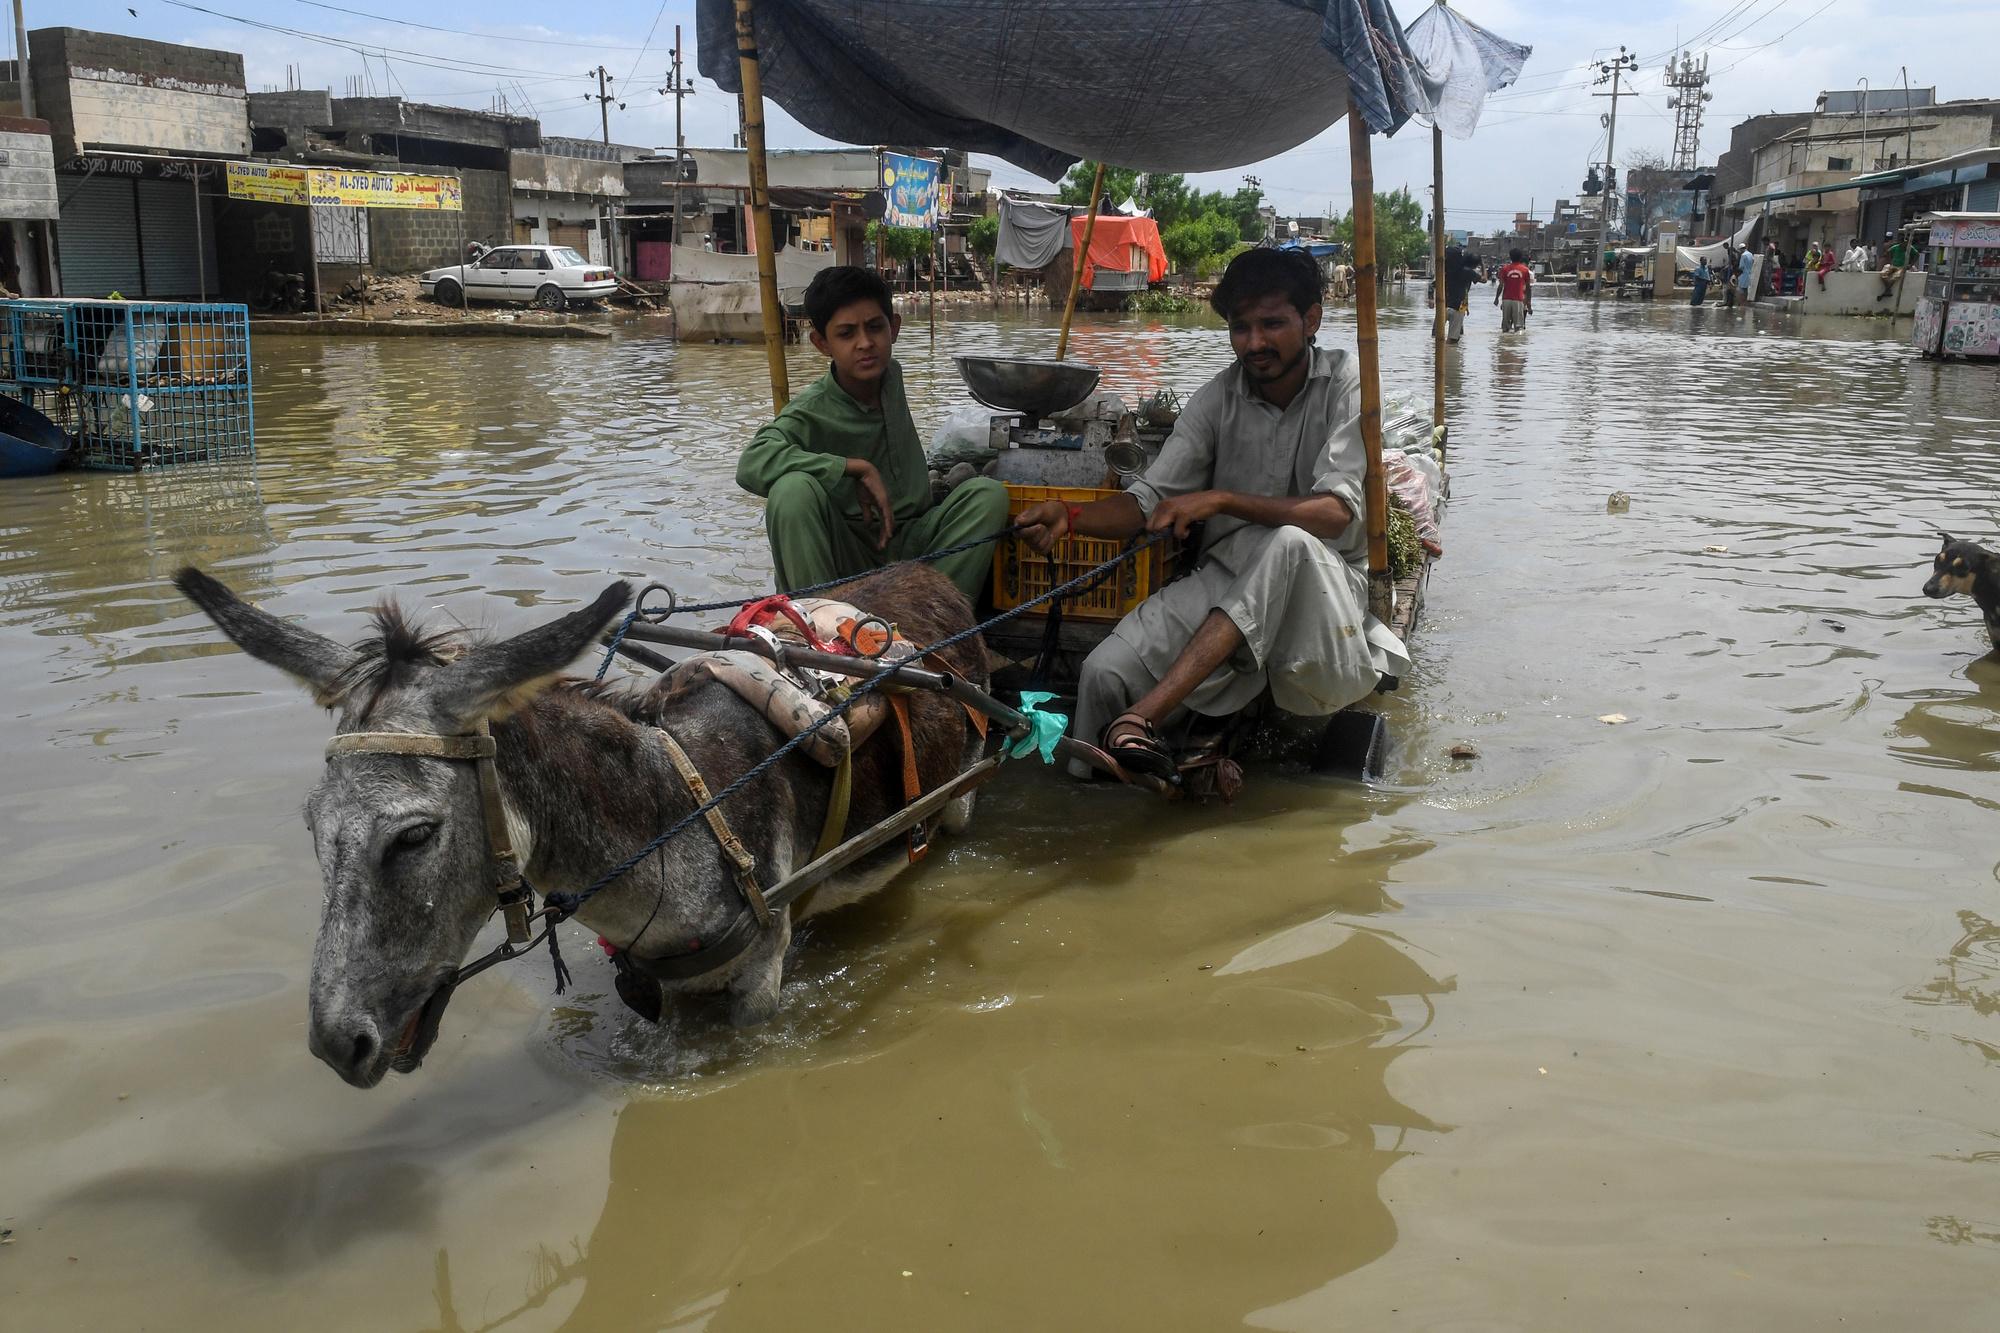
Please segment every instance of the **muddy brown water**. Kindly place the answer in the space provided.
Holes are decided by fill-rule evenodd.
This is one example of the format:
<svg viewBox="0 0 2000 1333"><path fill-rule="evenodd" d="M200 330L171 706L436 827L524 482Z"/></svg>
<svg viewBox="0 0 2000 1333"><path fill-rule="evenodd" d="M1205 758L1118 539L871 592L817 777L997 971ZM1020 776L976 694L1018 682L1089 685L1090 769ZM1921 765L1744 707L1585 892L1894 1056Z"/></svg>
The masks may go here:
<svg viewBox="0 0 2000 1333"><path fill-rule="evenodd" d="M732 488L732 456L766 405L760 348L676 346L631 327L610 343L259 340L255 470L54 477L0 488L0 670L5 679L0 1047L0 1325L21 1329L1512 1328L1993 1328L2000 1291L2000 677L1970 604L1920 598L1935 528L1991 536L2000 477L2000 394L1991 367L1925 365L1872 323L1785 327L1730 312L1545 301L1525 337L1499 338L1488 306L1453 356L1456 497L1413 679L1385 703L1398 740L1391 779L1372 790L1262 772L1235 808L1162 809L1016 767L983 797L977 825L884 897L822 924L796 951L781 1019L751 1034L628 1018L580 931L577 990L555 1001L542 960L491 973L459 995L426 1069L361 1094L309 1058L302 1023L319 881L299 812L328 724L289 683L224 644L163 582L197 559L280 613L353 637L385 589L474 625L509 628L586 599L615 571L702 595L754 591L768 574L756 502ZM1118 388L1197 385L1229 355L1209 320L1084 322L1074 344ZM962 399L948 351L1050 352L1046 318L952 309L932 348L919 320L901 346L920 422ZM1392 301L1383 337L1390 390L1426 394L1426 313Z"/></svg>

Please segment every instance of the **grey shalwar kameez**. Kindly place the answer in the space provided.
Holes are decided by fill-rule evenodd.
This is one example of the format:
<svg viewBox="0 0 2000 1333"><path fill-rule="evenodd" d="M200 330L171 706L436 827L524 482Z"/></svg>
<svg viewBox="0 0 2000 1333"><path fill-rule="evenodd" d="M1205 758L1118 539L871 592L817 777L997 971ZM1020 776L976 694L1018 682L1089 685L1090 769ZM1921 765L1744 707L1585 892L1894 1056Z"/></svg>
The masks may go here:
<svg viewBox="0 0 2000 1333"><path fill-rule="evenodd" d="M1075 735L1094 744L1105 726L1156 685L1212 610L1222 609L1245 636L1241 649L1189 695L1184 707L1202 715L1225 717L1247 706L1268 688L1277 707L1300 716L1329 715L1373 693L1382 674L1404 674L1409 666L1400 641L1367 613L1368 574L1358 370L1349 352L1314 348L1309 379L1284 410L1256 395L1239 362L1216 376L1188 401L1157 460L1129 490L1148 519L1162 500L1208 489L1271 497L1337 495L1354 517L1338 537L1322 540L1295 526L1265 528L1222 515L1207 520L1195 572L1163 588L1129 613L1087 658L1081 673Z"/></svg>

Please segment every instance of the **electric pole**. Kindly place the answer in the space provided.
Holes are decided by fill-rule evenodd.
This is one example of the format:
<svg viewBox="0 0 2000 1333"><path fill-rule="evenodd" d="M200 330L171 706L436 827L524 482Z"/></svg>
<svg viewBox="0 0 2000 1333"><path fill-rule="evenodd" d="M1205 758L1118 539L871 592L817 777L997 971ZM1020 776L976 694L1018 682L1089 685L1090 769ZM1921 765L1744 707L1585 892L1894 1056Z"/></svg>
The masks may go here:
<svg viewBox="0 0 2000 1333"><path fill-rule="evenodd" d="M683 76L682 39L682 25L676 25L669 86L660 90L663 95L671 95L675 100L675 165L676 176L673 200L672 240L676 245L681 241L682 195L686 182L685 148L683 128L683 99L694 94L694 86Z"/></svg>
<svg viewBox="0 0 2000 1333"><path fill-rule="evenodd" d="M600 104L602 136L603 143L608 146L610 142L608 123L608 106L616 97L608 93L607 85L614 80L614 76L610 76L601 64L594 72L599 83L599 93L593 96ZM587 99L593 95L586 95Z"/></svg>
<svg viewBox="0 0 2000 1333"><path fill-rule="evenodd" d="M1664 82L1676 94L1669 98L1668 105L1676 114L1675 135L1671 166L1678 171L1692 171L1698 163L1700 129L1704 106L1714 95L1705 89L1709 81L1708 56L1705 52L1698 64L1690 54L1681 52L1679 65L1670 57L1665 67Z"/></svg>
<svg viewBox="0 0 2000 1333"><path fill-rule="evenodd" d="M1615 186L1615 134L1618 98L1621 94L1620 80L1623 73L1637 70L1637 59L1621 44L1617 58L1599 64L1600 76L1594 81L1599 84L1611 83L1611 93L1595 93L1591 95L1611 98L1611 109L1607 122L1607 149L1603 193L1600 203L1600 247L1598 275L1593 294L1594 303L1601 300L1607 276L1604 252L1610 248L1610 215L1611 199Z"/></svg>

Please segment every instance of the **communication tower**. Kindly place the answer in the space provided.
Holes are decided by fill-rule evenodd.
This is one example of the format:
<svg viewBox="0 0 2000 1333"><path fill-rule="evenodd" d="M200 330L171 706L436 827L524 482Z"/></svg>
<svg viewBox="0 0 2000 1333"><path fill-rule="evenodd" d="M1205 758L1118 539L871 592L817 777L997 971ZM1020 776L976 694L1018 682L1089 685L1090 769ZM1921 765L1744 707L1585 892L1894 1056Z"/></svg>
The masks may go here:
<svg viewBox="0 0 2000 1333"><path fill-rule="evenodd" d="M1687 52L1680 52L1677 64L1671 56L1665 65L1664 83L1676 92L1668 101L1676 116L1674 145L1671 164L1673 170L1692 170L1698 163L1700 129L1704 106L1713 96L1706 87L1710 79L1707 53L1703 54L1698 61Z"/></svg>

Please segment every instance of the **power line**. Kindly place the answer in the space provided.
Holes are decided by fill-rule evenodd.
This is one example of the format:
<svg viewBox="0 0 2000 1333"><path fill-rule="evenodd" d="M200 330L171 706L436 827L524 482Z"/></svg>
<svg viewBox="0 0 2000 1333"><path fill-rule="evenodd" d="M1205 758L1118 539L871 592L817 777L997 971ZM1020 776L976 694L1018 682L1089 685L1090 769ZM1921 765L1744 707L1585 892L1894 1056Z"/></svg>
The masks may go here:
<svg viewBox="0 0 2000 1333"><path fill-rule="evenodd" d="M484 30L433 25L326 3L321 0L293 0L300 5L406 27L461 37L470 36L525 44L598 50L625 50L634 48L622 44L572 41L521 36Z"/></svg>
<svg viewBox="0 0 2000 1333"><path fill-rule="evenodd" d="M433 53L376 45L259 21L193 4L188 0L163 0L169 5L263 30L282 34L349 51L355 54L380 58L392 53L410 63L426 67L478 74L489 77L498 74L528 75L562 77L554 71L510 66L458 59Z"/></svg>
<svg viewBox="0 0 2000 1333"><path fill-rule="evenodd" d="M642 60L667 6L668 0L662 0L656 13L625 80L629 84L635 76Z"/></svg>

